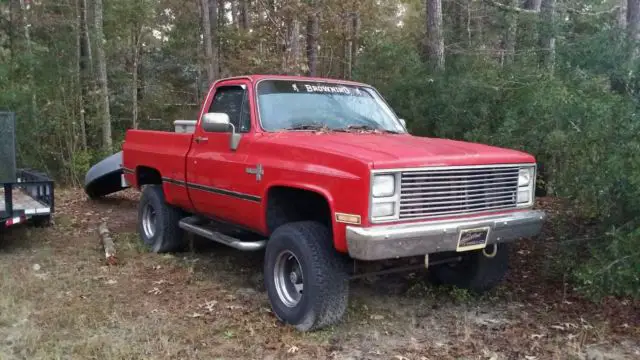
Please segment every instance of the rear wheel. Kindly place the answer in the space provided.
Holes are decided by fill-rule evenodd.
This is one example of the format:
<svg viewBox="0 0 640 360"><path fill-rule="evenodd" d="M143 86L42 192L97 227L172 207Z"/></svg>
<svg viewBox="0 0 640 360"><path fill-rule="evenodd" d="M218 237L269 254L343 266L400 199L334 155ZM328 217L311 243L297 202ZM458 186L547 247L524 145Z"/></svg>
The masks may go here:
<svg viewBox="0 0 640 360"><path fill-rule="evenodd" d="M144 244L150 247L153 252L160 253L176 251L181 250L184 244L183 239L183 232L179 225L182 214L180 210L166 203L161 185L147 185L143 191L138 210L138 229L140 237Z"/></svg>
<svg viewBox="0 0 640 360"><path fill-rule="evenodd" d="M506 274L508 267L508 246L505 244L495 245L490 245L484 250L456 254L463 257L461 261L440 265L429 269L429 276L431 281L438 284L451 285L478 293L489 291L500 283Z"/></svg>
<svg viewBox="0 0 640 360"><path fill-rule="evenodd" d="M330 232L325 225L311 221L302 221L283 225L275 230L267 244L264 266L264 281L274 314L283 322L294 326L301 331L316 330L337 323L345 312L348 300L348 279L345 258L334 249Z"/></svg>

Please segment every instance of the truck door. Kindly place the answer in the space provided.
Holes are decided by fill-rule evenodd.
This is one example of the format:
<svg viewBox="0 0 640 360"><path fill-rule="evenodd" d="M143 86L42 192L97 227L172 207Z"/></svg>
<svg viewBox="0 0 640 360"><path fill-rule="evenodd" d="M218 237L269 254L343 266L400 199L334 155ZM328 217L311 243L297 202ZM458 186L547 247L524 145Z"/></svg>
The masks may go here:
<svg viewBox="0 0 640 360"><path fill-rule="evenodd" d="M206 113L214 112L227 114L236 131L244 134L236 151L230 148L231 132L207 132L202 129L199 121L194 134L192 147L187 157L187 184L191 200L198 213L254 229L259 226L258 221L249 215L257 212L260 207L260 199L259 194L246 193L247 187L243 185L243 181L249 181L247 170L247 158L252 141L250 111L250 82L243 80L236 80L226 82L216 87L205 103L201 117Z"/></svg>

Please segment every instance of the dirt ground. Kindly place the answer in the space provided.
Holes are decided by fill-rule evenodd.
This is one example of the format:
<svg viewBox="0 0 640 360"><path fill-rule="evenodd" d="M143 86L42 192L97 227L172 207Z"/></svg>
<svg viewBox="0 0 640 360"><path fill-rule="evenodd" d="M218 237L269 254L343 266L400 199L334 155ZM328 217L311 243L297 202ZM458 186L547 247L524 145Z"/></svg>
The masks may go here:
<svg viewBox="0 0 640 360"><path fill-rule="evenodd" d="M599 305L582 300L562 278L552 279L543 276L541 259L553 258L553 234L544 234L540 239L524 241L511 249L510 272L503 285L486 296L476 297L459 290L432 286L424 280L425 271L353 281L348 312L340 325L317 332L303 334L279 323L271 312L261 281L262 253L247 254L203 241L195 241L195 251L168 255L150 254L139 243L136 231L137 192L126 191L99 201L88 201L80 190L58 191L54 226L45 229L24 227L0 234L0 359L375 359L640 359L640 303L622 299L608 299ZM106 266L96 230L101 220L107 222L118 247L118 266Z"/></svg>

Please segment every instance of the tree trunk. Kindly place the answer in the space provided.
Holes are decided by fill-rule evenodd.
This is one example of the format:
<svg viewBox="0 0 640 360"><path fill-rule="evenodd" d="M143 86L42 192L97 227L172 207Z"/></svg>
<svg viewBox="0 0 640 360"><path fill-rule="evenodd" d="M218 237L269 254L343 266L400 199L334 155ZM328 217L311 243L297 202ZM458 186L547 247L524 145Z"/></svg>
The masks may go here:
<svg viewBox="0 0 640 360"><path fill-rule="evenodd" d="M85 122L81 127L86 129L88 124L90 124L88 113L88 111L91 107L88 105L93 102L90 95L95 92L95 79L92 47L91 46L91 36L89 32L89 22L87 0L77 0L80 7L81 34L80 32L81 39L80 40L81 61L80 65L81 69L82 99L82 111Z"/></svg>
<svg viewBox="0 0 640 360"><path fill-rule="evenodd" d="M30 36L30 30L29 32L30 25L28 21L27 14L27 10L25 2L25 0L19 0L22 16L24 36L26 43L26 48L27 54L29 57L29 61L31 64L32 58L31 60L32 54L32 48Z"/></svg>
<svg viewBox="0 0 640 360"><path fill-rule="evenodd" d="M534 16L524 16L522 22L520 22L519 26L523 31L524 37L521 37L521 41L525 44L533 44L533 50L538 50L535 44L538 42L539 36L539 30L541 26L540 21L541 19L540 12L542 0L527 0L524 4L524 9L529 13L538 13Z"/></svg>
<svg viewBox="0 0 640 360"><path fill-rule="evenodd" d="M240 10L240 25L242 29L246 31L250 28L250 17L249 4L249 0L239 0Z"/></svg>
<svg viewBox="0 0 640 360"><path fill-rule="evenodd" d="M9 0L9 27L8 31L9 41L10 57L12 62L13 62L15 55L16 51L15 48L15 36L14 32L15 24L14 15L15 11L14 6L14 0Z"/></svg>
<svg viewBox="0 0 640 360"><path fill-rule="evenodd" d="M81 0L82 11L83 41L83 56L86 60L86 66L88 67L84 68L89 70L89 76L92 77L94 72L93 67L93 59L92 52L91 41L88 22L88 11L87 0Z"/></svg>
<svg viewBox="0 0 640 360"><path fill-rule="evenodd" d="M82 13L81 0L75 0L76 20L76 80L79 121L80 125L80 132L79 136L82 150L87 151L87 139L85 122L84 95L83 97L84 89L83 83L82 56L82 35L83 31L82 22Z"/></svg>
<svg viewBox="0 0 640 360"><path fill-rule="evenodd" d="M352 19L352 37L351 60L351 76L353 73L353 68L355 68L357 64L357 58L358 48L360 43L359 41L361 26L360 13L356 11Z"/></svg>
<svg viewBox="0 0 640 360"><path fill-rule="evenodd" d="M471 9L468 12L468 19L473 19L472 22L473 30L470 29L471 25L468 29L469 38L471 39L471 33L473 33L473 40L474 44L479 44L483 47L487 40L485 40L487 31L485 31L485 27L486 23L483 17L475 16L471 17ZM482 14L487 12L488 5L484 2L479 2L474 10L474 14L476 12Z"/></svg>
<svg viewBox="0 0 640 360"><path fill-rule="evenodd" d="M432 66L435 71L443 71L445 67L444 38L442 26L442 5L441 0L426 0L427 18L426 51L429 60Z"/></svg>
<svg viewBox="0 0 640 360"><path fill-rule="evenodd" d="M107 153L111 153L112 149L112 139L111 126L110 107L108 87L107 76L106 57L104 49L105 38L103 28L103 5L102 0L95 0L94 4L95 8L95 22L96 44L98 67L98 81L102 105L102 125L103 145L104 149Z"/></svg>
<svg viewBox="0 0 640 360"><path fill-rule="evenodd" d="M231 6L231 23L232 27L237 29L239 24L238 17L238 4L237 0L230 0Z"/></svg>
<svg viewBox="0 0 640 360"><path fill-rule="evenodd" d="M344 22L344 30L345 34L344 43L344 48L343 71L343 78L347 79L351 79L352 61L353 42L352 35L352 24L351 14L348 15Z"/></svg>
<svg viewBox="0 0 640 360"><path fill-rule="evenodd" d="M211 27L210 25L211 32L212 52L214 64L214 69L215 79L219 78L219 71L220 57L219 35L220 17L224 15L224 11L219 10L224 8L224 0L209 0L209 19L211 22Z"/></svg>
<svg viewBox="0 0 640 360"><path fill-rule="evenodd" d="M555 61L556 25L555 14L556 0L542 0L540 14L543 26L540 31L540 35L539 39L541 51L541 64L548 69L551 74L553 71Z"/></svg>
<svg viewBox="0 0 640 360"><path fill-rule="evenodd" d="M517 36L518 18L518 13L515 11L509 11L506 13L507 21L507 27L504 40L505 48L505 65L510 65L514 62L515 56ZM511 0L510 5L516 8L518 7L518 0Z"/></svg>
<svg viewBox="0 0 640 360"><path fill-rule="evenodd" d="M300 46L299 42L300 30L300 23L298 19L294 18L291 23L289 38L289 50L288 71L294 74L298 75L300 69L299 62Z"/></svg>
<svg viewBox="0 0 640 360"><path fill-rule="evenodd" d="M308 66L308 70L309 76L317 76L318 58L318 48L319 26L319 11L318 0L311 0L311 7L307 23L307 42L306 47Z"/></svg>
<svg viewBox="0 0 640 360"><path fill-rule="evenodd" d="M218 29L225 26L227 22L226 15L227 12L225 8L225 0L209 0L209 5L211 13L210 16L212 23L217 16L216 29ZM217 12L215 17L212 8L214 6L216 6Z"/></svg>
<svg viewBox="0 0 640 360"><path fill-rule="evenodd" d="M140 28L134 31L133 38L133 52L132 56L133 60L132 69L132 86L131 90L132 102L132 125L133 129L138 129L138 73L140 52L141 36L142 29Z"/></svg>
<svg viewBox="0 0 640 360"><path fill-rule="evenodd" d="M627 7L627 29L629 37L632 41L636 42L640 41L640 0L628 0ZM633 47L637 47L637 45Z"/></svg>
<svg viewBox="0 0 640 360"><path fill-rule="evenodd" d="M206 66L209 85L213 83L216 79L216 68L215 57L213 53L213 45L211 32L212 28L210 19L210 15L209 0L201 0L202 11L202 15L203 37L205 52L205 62Z"/></svg>
<svg viewBox="0 0 640 360"><path fill-rule="evenodd" d="M627 25L627 0L619 0L619 8L617 11L617 21L618 25L621 29L625 29Z"/></svg>
<svg viewBox="0 0 640 360"><path fill-rule="evenodd" d="M267 0L267 18L269 15L274 16L276 15L276 4L275 0ZM308 1L312 1L314 0L310 0Z"/></svg>
<svg viewBox="0 0 640 360"><path fill-rule="evenodd" d="M527 0L524 5L525 9L531 10L540 11L541 5L542 0Z"/></svg>
<svg viewBox="0 0 640 360"><path fill-rule="evenodd" d="M26 50L28 58L28 67L29 71L27 80L30 87L31 95L31 115L32 119L36 122L38 121L38 117L36 113L37 103L36 97L34 63L31 40L30 35L30 25L27 14L27 8L24 0L19 0L20 8L22 13L22 17L24 30L24 35L26 43Z"/></svg>

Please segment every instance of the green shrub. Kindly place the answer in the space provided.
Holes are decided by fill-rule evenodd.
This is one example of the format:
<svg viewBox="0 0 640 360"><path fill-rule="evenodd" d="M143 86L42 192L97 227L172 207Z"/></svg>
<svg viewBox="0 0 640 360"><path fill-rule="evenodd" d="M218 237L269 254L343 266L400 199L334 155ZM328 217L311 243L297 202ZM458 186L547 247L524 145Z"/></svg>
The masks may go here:
<svg viewBox="0 0 640 360"><path fill-rule="evenodd" d="M416 60L418 54L396 42L388 43L377 39L366 44L371 50L359 61L358 77L376 86L405 121L413 135L433 136L479 142L526 151L536 156L539 168L539 184L543 184L548 194L571 200L575 216L594 227L600 241L584 250L585 242L571 241L576 251L562 251L563 256L573 257L562 262L575 265L571 270L579 289L589 296L612 294L640 297L639 269L640 231L629 224L640 224L640 122L633 91L625 92L613 91L611 86L620 79L620 72L610 68L616 61L598 62L598 67L582 60L572 63L572 59L564 59L566 66L557 69L553 77L545 70L530 66L531 62L506 68L499 67L495 62L471 58L459 59L442 74L432 74ZM395 64L394 76L389 76L380 65ZM577 47L564 56L582 56ZM599 34L594 38L581 39L588 44L603 35ZM606 234L608 228L620 228L614 234ZM582 249L592 256L581 260ZM611 57L619 57L620 51L613 49ZM557 237L571 239L571 232ZM579 66L591 66L591 73Z"/></svg>
<svg viewBox="0 0 640 360"><path fill-rule="evenodd" d="M591 251L591 258L578 268L574 273L578 289L593 299L599 299L607 295L625 296L640 298L640 226L631 232L615 231L607 235L606 240L592 246Z"/></svg>

